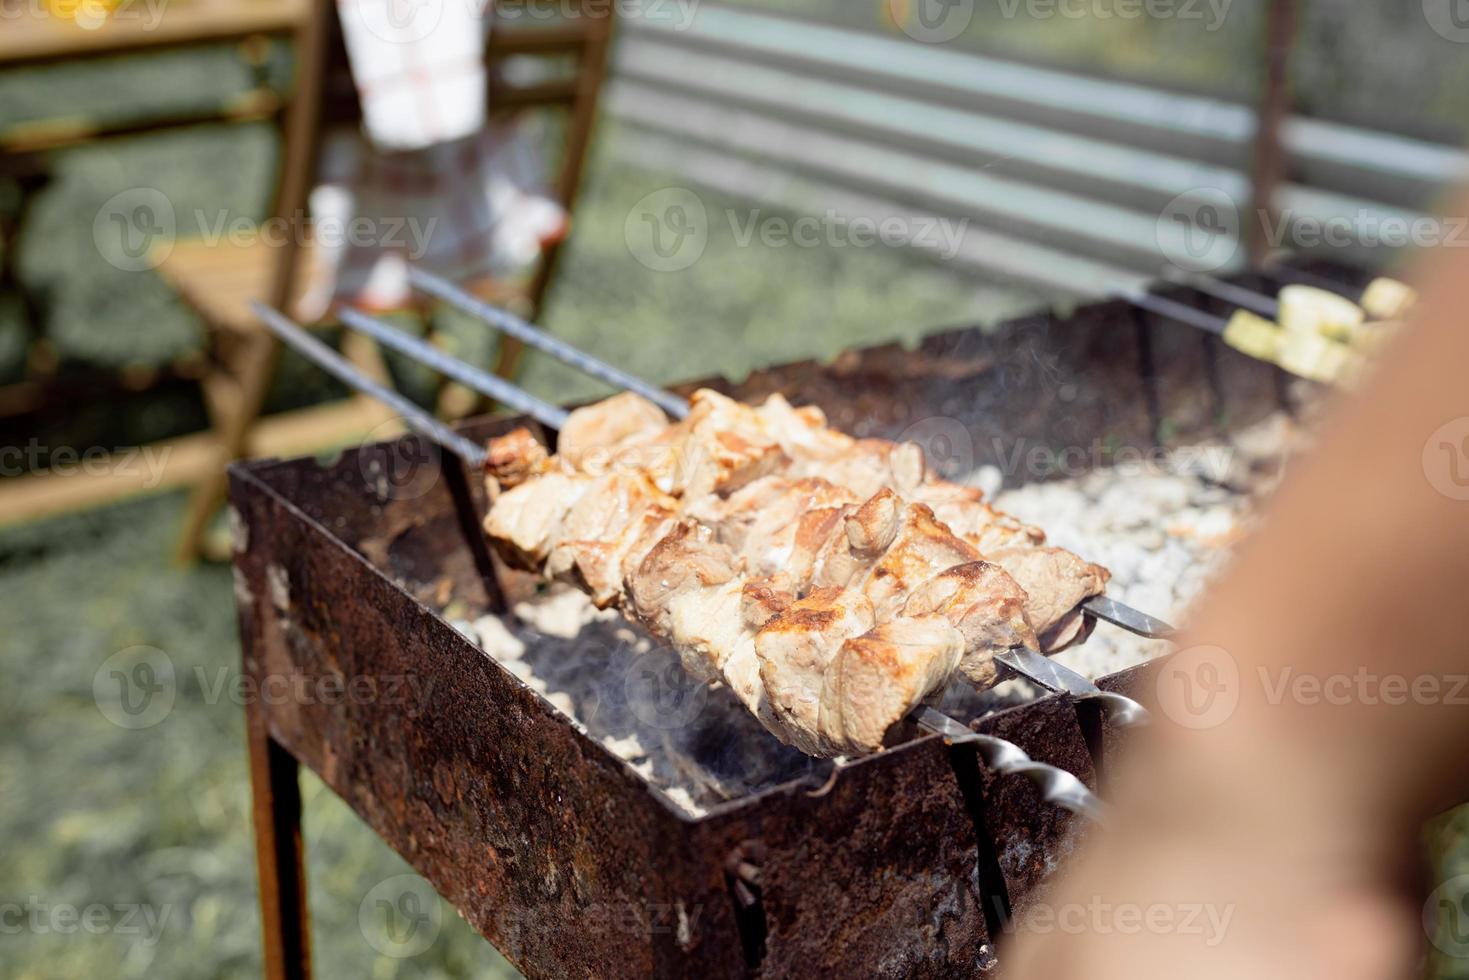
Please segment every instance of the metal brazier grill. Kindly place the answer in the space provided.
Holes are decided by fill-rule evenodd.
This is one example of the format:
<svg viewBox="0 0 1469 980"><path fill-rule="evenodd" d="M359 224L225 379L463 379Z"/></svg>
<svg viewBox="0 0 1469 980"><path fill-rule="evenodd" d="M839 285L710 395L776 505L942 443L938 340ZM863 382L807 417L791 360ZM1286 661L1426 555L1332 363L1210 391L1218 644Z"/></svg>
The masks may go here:
<svg viewBox="0 0 1469 980"><path fill-rule="evenodd" d="M370 695L251 703L250 733L268 970L276 977L309 973L295 765L307 764L519 968L530 975L857 975L932 976L992 972L1004 926L1071 851L1084 826L1024 780L1003 778L982 764L975 748L920 733L872 757L803 774L692 816L454 627L438 610L448 594L477 610L492 610L510 588L488 564L472 515L483 507L478 476L419 436L352 449L335 460L260 461L234 468L235 556L245 670L262 686L270 676L299 676L311 690L370 691ZM972 464L1013 464L1010 446L1106 446L1111 453L1152 450L1161 431L1180 445L1279 410L1278 371L1119 301L1085 306L1066 319L1044 316L932 336L915 350L881 347L759 372L743 383L701 382L749 402L773 392L824 408L836 428L863 435L908 438L938 418L967 432ZM1125 734L1060 694L984 715L974 726L1095 785ZM1141 695L1152 683L1142 668L1105 679L1102 688ZM525 423L519 419L469 422L460 431L474 441ZM406 478L389 479L405 458L429 461Z"/></svg>

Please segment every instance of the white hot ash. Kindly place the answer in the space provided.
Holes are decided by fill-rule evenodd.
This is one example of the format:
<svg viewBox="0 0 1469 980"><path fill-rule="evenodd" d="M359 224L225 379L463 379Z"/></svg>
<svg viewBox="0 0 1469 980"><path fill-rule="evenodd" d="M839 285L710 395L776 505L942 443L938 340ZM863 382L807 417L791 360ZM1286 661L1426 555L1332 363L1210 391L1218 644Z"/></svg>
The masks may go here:
<svg viewBox="0 0 1469 980"><path fill-rule="evenodd" d="M453 624L576 725L632 767L686 813L702 816L710 807L802 776L823 782L832 763L809 758L777 741L726 689L693 680L684 671L674 650L627 623L617 612L597 610L585 595L568 587L557 586L515 605L507 617L483 616L473 621L453 620Z"/></svg>

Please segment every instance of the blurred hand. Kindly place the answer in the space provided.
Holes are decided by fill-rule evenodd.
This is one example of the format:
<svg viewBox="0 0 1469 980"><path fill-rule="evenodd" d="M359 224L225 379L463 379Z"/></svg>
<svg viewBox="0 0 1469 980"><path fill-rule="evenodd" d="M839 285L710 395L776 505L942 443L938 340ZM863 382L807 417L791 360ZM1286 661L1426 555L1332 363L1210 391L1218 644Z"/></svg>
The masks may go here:
<svg viewBox="0 0 1469 980"><path fill-rule="evenodd" d="M1134 766L1136 782L1104 831L1092 833L1075 868L1016 923L999 953L1006 980L1274 980L1396 980L1418 975L1424 938L1417 901L1402 886L1413 877L1412 855L1394 857L1391 842L1403 837L1339 809L1329 794L1318 794L1286 766L1254 772L1237 757L1221 772L1204 764L1167 782L1181 795L1168 800L1157 793L1159 765Z"/></svg>

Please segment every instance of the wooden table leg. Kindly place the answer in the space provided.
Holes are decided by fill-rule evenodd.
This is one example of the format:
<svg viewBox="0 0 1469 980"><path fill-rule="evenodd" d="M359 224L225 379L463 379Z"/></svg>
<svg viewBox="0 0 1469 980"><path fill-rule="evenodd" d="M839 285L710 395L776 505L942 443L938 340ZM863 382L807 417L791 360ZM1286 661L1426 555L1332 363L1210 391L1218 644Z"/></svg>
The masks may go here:
<svg viewBox="0 0 1469 980"><path fill-rule="evenodd" d="M309 918L307 908L298 765L294 757L270 737L263 705L253 702L247 708L247 730L253 803L253 813L264 954L264 976L269 980L308 980L311 975Z"/></svg>

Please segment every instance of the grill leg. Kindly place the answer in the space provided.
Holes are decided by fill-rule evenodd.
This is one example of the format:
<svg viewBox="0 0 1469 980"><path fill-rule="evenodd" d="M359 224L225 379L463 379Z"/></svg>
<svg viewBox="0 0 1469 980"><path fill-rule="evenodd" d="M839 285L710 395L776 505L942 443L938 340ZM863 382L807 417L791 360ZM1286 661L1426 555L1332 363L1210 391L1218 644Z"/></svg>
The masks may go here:
<svg viewBox="0 0 1469 980"><path fill-rule="evenodd" d="M264 976L269 980L309 980L311 973L309 933L297 760L270 736L263 706L252 700L246 709L256 851L264 953Z"/></svg>

